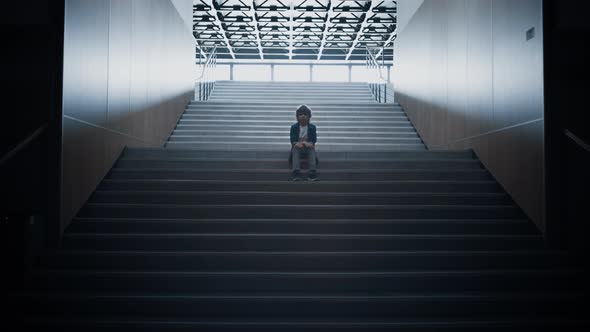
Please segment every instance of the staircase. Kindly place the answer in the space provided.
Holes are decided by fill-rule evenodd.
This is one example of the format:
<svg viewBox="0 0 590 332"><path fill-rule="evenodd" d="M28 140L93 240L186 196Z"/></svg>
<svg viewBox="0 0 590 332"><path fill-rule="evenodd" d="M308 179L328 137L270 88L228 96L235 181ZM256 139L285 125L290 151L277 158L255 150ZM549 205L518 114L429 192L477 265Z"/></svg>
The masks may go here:
<svg viewBox="0 0 590 332"><path fill-rule="evenodd" d="M402 109L396 104L382 104L376 103L367 84L356 83L267 83L221 81L215 86L208 102L192 102L187 108L169 139L165 147L217 150L242 150L246 149L284 151L290 151L289 126L296 122L295 111L300 104L306 104L312 108L312 122L318 127L318 151L376 151L425 150L424 145Z"/></svg>
<svg viewBox="0 0 590 332"><path fill-rule="evenodd" d="M217 102L252 103L256 102L266 104L278 101L297 105L302 104L321 104L332 101L342 104L352 103L356 104L361 103L375 103L375 99L366 83L346 83L292 82L252 82L230 81L217 81L208 102Z"/></svg>
<svg viewBox="0 0 590 332"><path fill-rule="evenodd" d="M225 95L217 85L209 103L191 103L165 148L127 149L64 234L62 248L44 255L28 279L28 291L18 297L26 306L26 327L42 330L77 331L365 331L587 331L590 323L581 313L588 298L584 287L585 279L565 252L547 249L541 235L471 151L448 152L426 151L413 130L398 132L398 125L383 120L381 130L374 133L378 120L365 127L360 123L371 116L387 119L404 115L399 106L376 104L367 100L334 106L325 100L309 100L318 129L319 182L288 182L288 125L294 121L295 100L238 102L236 95ZM421 143L396 141L399 133L409 133ZM206 115L218 120L227 115L227 123L206 122ZM240 118L257 121L234 124ZM363 143L361 138L374 139L374 143ZM228 87L250 84L226 83Z"/></svg>

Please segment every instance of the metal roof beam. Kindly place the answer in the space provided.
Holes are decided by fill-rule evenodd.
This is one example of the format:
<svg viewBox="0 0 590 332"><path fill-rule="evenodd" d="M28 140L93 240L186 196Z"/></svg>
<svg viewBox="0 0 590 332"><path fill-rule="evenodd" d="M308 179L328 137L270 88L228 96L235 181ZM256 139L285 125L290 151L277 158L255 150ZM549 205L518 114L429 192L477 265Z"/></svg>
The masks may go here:
<svg viewBox="0 0 590 332"><path fill-rule="evenodd" d="M218 19L217 11L214 7L213 3L211 2L215 0L199 0L205 7L207 6L210 8L208 12L209 12L211 16L215 18L215 22L220 30L230 55L232 59L236 59L235 55L227 38L221 22ZM193 19L194 17L194 13L197 8L196 6L193 6Z"/></svg>
<svg viewBox="0 0 590 332"><path fill-rule="evenodd" d="M256 37L260 59L263 60L264 56L262 48L262 44L260 38L260 32L258 26L258 22L256 14L256 10L254 6L254 0L252 0L252 2L250 6L249 5L250 14L252 17L254 26L254 30Z"/></svg>
<svg viewBox="0 0 590 332"><path fill-rule="evenodd" d="M365 28L369 23L367 22L370 16L371 15L365 15L360 27L357 32L354 40L350 49L349 50L348 54L346 56L346 60L349 60L356 47L363 32ZM367 11L367 13L371 13L377 2L378 1L371 1L370 5Z"/></svg>

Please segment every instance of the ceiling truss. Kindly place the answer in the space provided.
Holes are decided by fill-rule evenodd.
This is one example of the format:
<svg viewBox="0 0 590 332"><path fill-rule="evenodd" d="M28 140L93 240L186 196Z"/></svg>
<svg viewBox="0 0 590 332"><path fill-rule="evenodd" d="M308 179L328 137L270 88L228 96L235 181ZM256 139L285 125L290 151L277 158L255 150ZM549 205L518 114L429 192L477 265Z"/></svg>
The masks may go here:
<svg viewBox="0 0 590 332"><path fill-rule="evenodd" d="M397 1L392 0L193 0L193 34L196 40L196 56L201 59L212 47L217 46L217 59L231 62L245 60L276 60L299 61L330 60L352 62L365 61L365 48L372 48L380 61L391 63L393 59L393 45L396 35Z"/></svg>

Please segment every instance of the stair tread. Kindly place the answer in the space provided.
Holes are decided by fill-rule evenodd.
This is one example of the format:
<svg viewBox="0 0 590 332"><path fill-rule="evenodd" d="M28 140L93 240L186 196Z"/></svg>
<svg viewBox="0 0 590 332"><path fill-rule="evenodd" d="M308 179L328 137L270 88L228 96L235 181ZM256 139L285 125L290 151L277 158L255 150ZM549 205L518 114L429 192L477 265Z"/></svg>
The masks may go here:
<svg viewBox="0 0 590 332"><path fill-rule="evenodd" d="M74 219L81 222L98 221L123 221L146 222L176 222L203 223L208 222L221 223L225 222L242 223L251 223L256 222L275 223L279 222L284 223L356 223L364 224L369 223L430 223L434 222L457 223L524 223L528 224L530 222L526 219L512 219L508 218L494 219L454 219L450 218L446 219L430 219L426 218L422 219L347 219L336 218L332 219L315 219L311 218L299 219L290 219L280 218L266 219L246 218L234 219L230 218L216 219L207 218L201 219L171 218L159 218L151 219L116 217L82 217L78 216Z"/></svg>
<svg viewBox="0 0 590 332"><path fill-rule="evenodd" d="M530 275L534 276L543 275L573 275L578 274L576 270L563 268L558 270L532 268L530 269L501 269L480 270L458 269L450 271L448 270L435 270L429 271L425 270L415 271L299 271L295 272L291 271L196 271L163 270L98 270L84 271L73 269L43 269L37 270L34 274L46 275L46 274L91 275L110 275L141 276L159 275L160 276L174 275L181 276L213 276L217 275L234 276L316 276L325 278L328 277L351 277L380 276L421 276L425 275L432 276L464 276L487 275Z"/></svg>
<svg viewBox="0 0 590 332"><path fill-rule="evenodd" d="M515 318L509 319L503 318L483 320L470 320L466 318L459 319L455 318L439 319L425 318L400 320L401 319L379 320L357 319L355 320L345 319L337 321L331 320L324 321L320 319L303 321L299 320L295 321L289 321L272 319L264 320L222 320L218 321L212 320L194 320L154 317L153 316L141 317L136 317L129 319L99 317L95 317L87 320L79 319L68 319L69 322L90 322L92 321L108 323L118 323L126 325L137 324L151 324L158 323L168 325L197 325L246 326L259 325L260 327L275 326L298 326L309 327L317 325L328 327L334 326L339 327L352 327L356 325L361 325L362 327L379 326L393 327L398 326L402 327L407 326L458 327L468 327L479 328L487 326L501 326L505 324L511 324L518 323L536 326L541 326L550 322L571 324L578 322L590 323L590 319L570 320L541 317L530 318L526 319L520 318ZM53 317L45 317L45 319L58 320Z"/></svg>
<svg viewBox="0 0 590 332"><path fill-rule="evenodd" d="M298 293L294 294L284 293L262 294L258 293L222 294L189 294L179 293L121 292L89 291L87 290L83 292L69 292L65 291L40 293L41 292L27 291L20 294L23 296L31 296L40 295L48 297L74 298L78 297L83 298L134 298L138 299L165 298L206 299L266 299L270 300L283 299L348 299L352 300L363 299L371 300L394 299L442 299L449 298L456 299L507 298L520 298L525 299L533 297L541 298L546 297L559 297L566 296L579 298L585 295L575 291L531 291L493 292L470 292L466 291L460 292L441 292L433 294L431 293L407 292L403 293L387 292L387 295L368 294L360 292L356 293L320 294L304 294Z"/></svg>
<svg viewBox="0 0 590 332"><path fill-rule="evenodd" d="M98 189L93 193L98 194L105 194L128 195L132 194L141 195L166 194L195 195L195 196L210 195L231 195L248 196L252 195L293 196L327 196L358 197L358 193L342 192L299 192L277 191L214 191L210 190L204 191L158 190L125 190L127 191ZM494 193L468 192L445 193L425 192L365 192L362 196L383 196L381 197L396 196L402 197L415 196L419 197L426 196L430 196L445 197L449 196L466 197L478 196L487 197L507 197L508 195L502 192Z"/></svg>
<svg viewBox="0 0 590 332"><path fill-rule="evenodd" d="M352 168L350 169L321 169L317 172L325 174L335 173L333 174L342 173L391 173L400 172L423 173L487 173L488 171L484 169L442 169L432 170L427 168L421 169L369 169ZM170 167L154 168L148 167L150 168L120 168L116 167L111 170L119 172L132 171L177 171L201 173L204 172L251 173L259 173L263 172L270 173L286 173L290 174L291 170L287 168L283 169L263 169L265 168L255 169L215 168L210 169L204 168L196 170L192 168L174 168ZM284 183L292 183L286 181ZM285 159L285 165L287 162Z"/></svg>
<svg viewBox="0 0 590 332"><path fill-rule="evenodd" d="M526 250L516 249L508 252L499 250L410 250L406 251L400 250L360 251L316 251L312 252L306 251L268 251L264 252L256 251L177 251L173 252L165 251L112 250L87 250L75 249L65 250L61 249L53 252L43 254L43 256L84 255L92 255L103 256L113 255L146 256L158 255L167 256L203 256L207 255L230 256L293 256L297 255L306 256L392 256L424 256L428 255L437 256L482 256L495 255L502 256L525 255L550 255L569 256L569 252L549 249Z"/></svg>
<svg viewBox="0 0 590 332"><path fill-rule="evenodd" d="M63 236L68 238L77 237L102 237L119 238L132 237L155 238L204 238L208 237L227 238L276 238L280 237L287 238L323 238L328 239L332 238L349 239L409 239L453 239L479 239L483 238L500 239L542 239L542 236L537 234L332 234L296 233L183 233L107 233L67 233Z"/></svg>

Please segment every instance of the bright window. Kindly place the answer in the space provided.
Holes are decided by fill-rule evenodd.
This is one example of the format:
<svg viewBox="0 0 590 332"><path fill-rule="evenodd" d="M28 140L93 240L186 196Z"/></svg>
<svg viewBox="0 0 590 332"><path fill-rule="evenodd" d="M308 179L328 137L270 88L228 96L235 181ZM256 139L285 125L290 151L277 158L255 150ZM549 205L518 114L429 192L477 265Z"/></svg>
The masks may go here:
<svg viewBox="0 0 590 332"><path fill-rule="evenodd" d="M216 65L215 70L215 80L230 80L230 65Z"/></svg>
<svg viewBox="0 0 590 332"><path fill-rule="evenodd" d="M367 82L368 78L368 71L366 66L352 66L351 69L351 81L354 82Z"/></svg>
<svg viewBox="0 0 590 332"><path fill-rule="evenodd" d="M313 81L320 82L322 81L327 82L327 81L332 82L348 82L348 66L344 66L332 65L333 66L325 65L318 65L314 66L313 73Z"/></svg>
<svg viewBox="0 0 590 332"><path fill-rule="evenodd" d="M297 81L310 82L310 69L309 65L275 65L274 70L274 77L275 81Z"/></svg>
<svg viewBox="0 0 590 332"><path fill-rule="evenodd" d="M271 81L271 74L270 65L234 65L234 80L241 81Z"/></svg>

